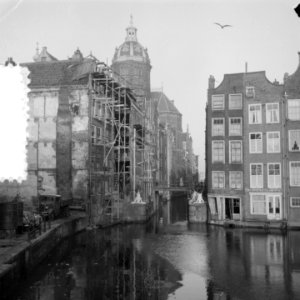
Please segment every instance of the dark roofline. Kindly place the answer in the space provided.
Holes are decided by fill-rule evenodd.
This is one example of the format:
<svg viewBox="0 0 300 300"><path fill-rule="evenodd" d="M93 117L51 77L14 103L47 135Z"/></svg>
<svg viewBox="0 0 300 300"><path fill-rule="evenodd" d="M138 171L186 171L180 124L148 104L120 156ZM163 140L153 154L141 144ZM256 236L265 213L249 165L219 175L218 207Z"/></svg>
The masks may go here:
<svg viewBox="0 0 300 300"><path fill-rule="evenodd" d="M167 105L169 109L168 111L160 111L160 113L171 113L173 114L182 116L182 115L178 109L175 105L166 95L163 91L151 91L150 93L151 95L155 93L156 93L160 96L157 98L158 102L162 99L163 95L165 97L167 101Z"/></svg>
<svg viewBox="0 0 300 300"><path fill-rule="evenodd" d="M73 62L75 64L80 64L87 61L94 61L93 59L89 58L85 58L82 60L76 60L68 59L62 60L50 61L46 61L30 62L20 63L21 66L25 65L29 65L46 64L44 65L53 64L62 63L71 62L69 63Z"/></svg>
<svg viewBox="0 0 300 300"><path fill-rule="evenodd" d="M268 79L266 75L266 71L254 71L252 72L233 73L228 73L223 75L223 78L219 85L212 89L213 90L215 90L221 87L226 77L238 76L245 76L249 74L252 75L258 74L256 75L263 75L266 81L270 84L277 87L279 86L283 86L283 84L277 83L279 84L275 84Z"/></svg>
<svg viewBox="0 0 300 300"><path fill-rule="evenodd" d="M265 75L266 71L254 71L252 72L246 72L232 73L225 73L224 76L237 75L253 74L260 73L264 73Z"/></svg>

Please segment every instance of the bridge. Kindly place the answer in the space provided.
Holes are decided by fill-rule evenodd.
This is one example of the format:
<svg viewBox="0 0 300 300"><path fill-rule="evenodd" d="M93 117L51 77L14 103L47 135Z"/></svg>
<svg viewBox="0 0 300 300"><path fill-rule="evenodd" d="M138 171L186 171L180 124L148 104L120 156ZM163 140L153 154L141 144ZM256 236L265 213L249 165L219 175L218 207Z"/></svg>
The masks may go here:
<svg viewBox="0 0 300 300"><path fill-rule="evenodd" d="M191 187L187 186L158 186L154 187L155 191L168 191L173 192L177 191L188 192L191 190Z"/></svg>

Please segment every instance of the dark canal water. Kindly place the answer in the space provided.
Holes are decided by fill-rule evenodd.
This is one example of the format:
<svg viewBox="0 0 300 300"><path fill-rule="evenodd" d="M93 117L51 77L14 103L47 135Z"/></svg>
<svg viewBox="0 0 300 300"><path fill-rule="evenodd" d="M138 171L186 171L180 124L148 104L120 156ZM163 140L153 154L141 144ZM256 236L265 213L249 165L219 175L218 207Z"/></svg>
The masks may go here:
<svg viewBox="0 0 300 300"><path fill-rule="evenodd" d="M189 226L186 221L187 212L184 199L176 198L169 204L164 206L154 220L146 225L135 225L85 232L61 244L51 256L23 283L15 286L17 293L8 299L40 300L91 299L184 299L207 299L212 300L247 299L300 299L300 232L293 231L286 234L256 230L225 229L220 227L208 227L204 225Z"/></svg>

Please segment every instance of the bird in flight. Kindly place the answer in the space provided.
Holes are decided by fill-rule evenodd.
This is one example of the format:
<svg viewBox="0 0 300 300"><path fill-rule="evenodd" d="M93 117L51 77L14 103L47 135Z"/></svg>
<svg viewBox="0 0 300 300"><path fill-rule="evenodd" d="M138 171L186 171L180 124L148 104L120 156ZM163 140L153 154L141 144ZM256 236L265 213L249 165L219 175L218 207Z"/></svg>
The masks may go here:
<svg viewBox="0 0 300 300"><path fill-rule="evenodd" d="M230 25L222 25L218 23L213 23L215 24L219 26L220 26L221 29L224 29L226 27L233 27Z"/></svg>

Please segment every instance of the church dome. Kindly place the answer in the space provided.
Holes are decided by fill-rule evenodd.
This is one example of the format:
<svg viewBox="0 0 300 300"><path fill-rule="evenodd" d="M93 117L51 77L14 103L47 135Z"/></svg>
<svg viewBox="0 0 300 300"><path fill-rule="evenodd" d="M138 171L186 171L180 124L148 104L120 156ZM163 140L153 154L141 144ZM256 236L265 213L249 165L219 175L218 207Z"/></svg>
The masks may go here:
<svg viewBox="0 0 300 300"><path fill-rule="evenodd" d="M145 48L138 42L137 37L137 28L133 26L133 24L132 15L131 18L130 24L126 29L127 35L124 43L120 46L116 48L115 53L113 59L113 63L127 61L127 60L131 60L140 62L149 63L150 65L150 61L148 53L146 48Z"/></svg>

